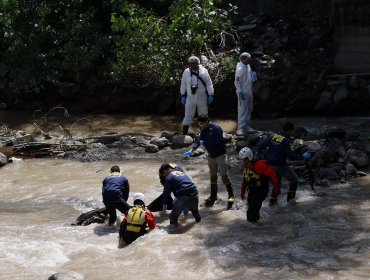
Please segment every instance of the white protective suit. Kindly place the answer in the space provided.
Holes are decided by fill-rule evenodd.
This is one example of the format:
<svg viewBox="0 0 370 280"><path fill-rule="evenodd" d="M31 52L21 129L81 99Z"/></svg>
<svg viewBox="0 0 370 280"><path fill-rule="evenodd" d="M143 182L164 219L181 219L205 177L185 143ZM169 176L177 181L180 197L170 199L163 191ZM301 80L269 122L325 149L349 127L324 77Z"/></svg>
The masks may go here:
<svg viewBox="0 0 370 280"><path fill-rule="evenodd" d="M181 96L187 96L186 100L185 109L185 116L182 123L183 125L190 126L192 122L196 109L199 115L208 115L208 105L206 89L207 89L209 95L214 95L214 90L212 81L208 72L206 68L199 64L199 75L205 83L206 88L196 75L191 75L190 68L186 68L183 73L182 77L180 90ZM196 94L192 94L191 85L195 85L198 87L195 93Z"/></svg>
<svg viewBox="0 0 370 280"><path fill-rule="evenodd" d="M253 110L253 96L252 85L253 85L252 81L251 70L250 66L243 63L239 62L236 67L235 80L234 84L235 84L238 101L238 130L246 132L253 130L250 126L251 120L251 114ZM240 98L239 94L240 92L244 93L245 99Z"/></svg>

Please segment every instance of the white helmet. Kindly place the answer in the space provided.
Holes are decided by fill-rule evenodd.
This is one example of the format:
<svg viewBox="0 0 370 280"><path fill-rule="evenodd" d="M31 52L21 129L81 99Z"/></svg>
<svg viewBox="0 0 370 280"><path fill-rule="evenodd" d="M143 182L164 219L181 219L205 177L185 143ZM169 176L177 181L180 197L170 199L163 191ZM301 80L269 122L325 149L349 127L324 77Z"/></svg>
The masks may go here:
<svg viewBox="0 0 370 280"><path fill-rule="evenodd" d="M139 200L142 201L145 205L145 198L143 193L137 192L139 193L135 193L133 196L133 202L137 201L135 200Z"/></svg>
<svg viewBox="0 0 370 280"><path fill-rule="evenodd" d="M253 158L253 153L251 149L247 147L245 147L241 149L239 153L239 159L243 159L247 158L251 161Z"/></svg>

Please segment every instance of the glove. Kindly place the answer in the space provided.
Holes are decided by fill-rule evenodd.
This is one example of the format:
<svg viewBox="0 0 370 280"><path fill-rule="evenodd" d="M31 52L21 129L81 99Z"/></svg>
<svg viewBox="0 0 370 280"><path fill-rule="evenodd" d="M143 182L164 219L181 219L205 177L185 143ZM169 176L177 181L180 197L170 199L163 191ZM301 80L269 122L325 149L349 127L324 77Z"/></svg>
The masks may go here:
<svg viewBox="0 0 370 280"><path fill-rule="evenodd" d="M246 100L245 96L246 95L242 92L239 93L239 98L243 100Z"/></svg>
<svg viewBox="0 0 370 280"><path fill-rule="evenodd" d="M277 198L273 197L271 197L269 203L270 206L272 206L276 204L277 204Z"/></svg>
<svg viewBox="0 0 370 280"><path fill-rule="evenodd" d="M184 107L186 104L186 98L188 97L184 96L181 96L181 103Z"/></svg>
<svg viewBox="0 0 370 280"><path fill-rule="evenodd" d="M183 154L185 158L190 158L192 155L193 154L191 150L189 151L188 151Z"/></svg>
<svg viewBox="0 0 370 280"><path fill-rule="evenodd" d="M211 95L209 95L207 99L208 100L208 104L211 104L213 101L214 97Z"/></svg>
<svg viewBox="0 0 370 280"><path fill-rule="evenodd" d="M189 211L189 208L185 208L183 211L184 216L187 216Z"/></svg>
<svg viewBox="0 0 370 280"><path fill-rule="evenodd" d="M257 81L257 73L254 71L252 71L251 74L252 81L253 83Z"/></svg>
<svg viewBox="0 0 370 280"><path fill-rule="evenodd" d="M199 143L200 146L204 145L204 140L200 140Z"/></svg>
<svg viewBox="0 0 370 280"><path fill-rule="evenodd" d="M167 205L163 204L163 210L162 208L163 212L166 212L167 208Z"/></svg>
<svg viewBox="0 0 370 280"><path fill-rule="evenodd" d="M306 152L302 155L303 159L307 159L311 157L313 155L308 151Z"/></svg>

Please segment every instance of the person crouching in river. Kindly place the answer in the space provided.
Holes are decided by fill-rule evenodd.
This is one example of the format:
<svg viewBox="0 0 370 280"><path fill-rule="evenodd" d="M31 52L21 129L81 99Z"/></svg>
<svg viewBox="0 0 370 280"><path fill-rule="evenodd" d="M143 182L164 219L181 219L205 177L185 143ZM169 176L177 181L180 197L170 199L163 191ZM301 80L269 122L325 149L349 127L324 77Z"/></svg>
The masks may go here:
<svg viewBox="0 0 370 280"><path fill-rule="evenodd" d="M268 194L269 190L269 179L272 183L274 188L274 199L276 199L280 193L280 186L278 178L275 172L266 160L261 160L253 161L253 153L251 149L247 147L245 147L240 150L239 155L239 159L242 160L243 170L243 178L241 192L241 199L244 200L246 199L246 191L247 193L247 200L248 204L247 215L247 221L255 223L260 219L260 211L263 202L266 198Z"/></svg>
<svg viewBox="0 0 370 280"><path fill-rule="evenodd" d="M133 197L133 202L134 206L127 212L120 226L119 237L119 243L118 248L122 248L130 244L138 238L148 232L146 228L148 227L152 231L156 226L155 220L153 215L151 211L145 207L145 196L141 193L135 193Z"/></svg>
<svg viewBox="0 0 370 280"><path fill-rule="evenodd" d="M199 203L197 187L191 180L182 170L182 168L178 166L174 167L174 165L169 163L165 163L160 166L159 173L160 179L163 183L164 187L163 192L163 211L165 212L167 209L167 204L166 204L172 191L176 198L173 203L173 207L170 216L170 231L176 230L178 223L178 219L183 210L187 208L190 210L196 222L200 222L201 218L198 207L198 201Z"/></svg>
<svg viewBox="0 0 370 280"><path fill-rule="evenodd" d="M109 225L112 226L116 221L117 217L116 212L116 208L123 214L127 212L130 207L127 201L129 194L129 183L127 178L121 175L120 169L117 165L113 165L110 170L110 174L104 179L103 183L102 192L103 202L105 205L109 215Z"/></svg>

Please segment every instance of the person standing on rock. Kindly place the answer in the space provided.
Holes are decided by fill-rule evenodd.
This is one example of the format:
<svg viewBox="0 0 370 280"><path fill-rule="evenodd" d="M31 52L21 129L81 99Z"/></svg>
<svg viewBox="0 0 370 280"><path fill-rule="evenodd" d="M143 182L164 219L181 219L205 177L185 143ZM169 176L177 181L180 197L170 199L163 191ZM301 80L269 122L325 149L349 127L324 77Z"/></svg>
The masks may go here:
<svg viewBox="0 0 370 280"><path fill-rule="evenodd" d="M188 134L188 131L191 124L196 111L197 109L198 115L208 115L208 105L213 102L214 92L213 84L210 76L207 69L200 64L200 60L197 56L192 56L188 58L189 67L185 69L182 76L180 89L181 97L181 102L185 107L185 115L182 124L182 131L184 135Z"/></svg>
<svg viewBox="0 0 370 280"><path fill-rule="evenodd" d="M265 149L267 149L266 154L266 158L269 163L278 175L279 183L280 186L282 177L286 178L289 182L289 188L287 196L287 202L295 198L297 188L298 184L298 177L293 169L288 165L287 160L306 159L312 156L310 152L306 152L302 155L298 153L296 153L293 144L291 137L293 136L295 127L293 123L287 122L283 125L283 129L280 133L276 133L264 140L259 146L257 150L257 154L262 154ZM270 202L271 206L272 205L277 203L277 196L273 192Z"/></svg>
<svg viewBox="0 0 370 280"><path fill-rule="evenodd" d="M251 121L251 114L253 110L253 91L252 89L253 83L256 79L256 74L251 69L251 56L248 52L243 52L239 58L240 62L236 65L235 79L234 83L235 85L238 102L238 123L237 134L243 134L247 132L252 132L255 130L250 127Z"/></svg>
<svg viewBox="0 0 370 280"><path fill-rule="evenodd" d="M109 215L109 225L111 226L115 223L117 218L116 213L117 208L123 215L131 208L127 202L129 195L129 183L127 178L121 175L119 166L115 165L110 168L110 174L104 179L103 183L102 192L103 202L105 205Z"/></svg>
<svg viewBox="0 0 370 280"><path fill-rule="evenodd" d="M213 205L219 197L217 195L218 191L217 181L219 172L222 180L226 187L228 194L228 204L227 208L230 209L235 201L232 185L231 181L228 174L228 168L226 162L226 147L225 142L223 138L223 132L222 128L218 125L214 123L210 122L208 116L204 115L200 115L197 120L201 130L199 138L193 145L192 150L185 153L184 156L186 157L191 156L194 151L201 145L203 145L207 151L208 155L207 156L210 175L211 193L209 197L205 201L205 206L209 207Z"/></svg>

